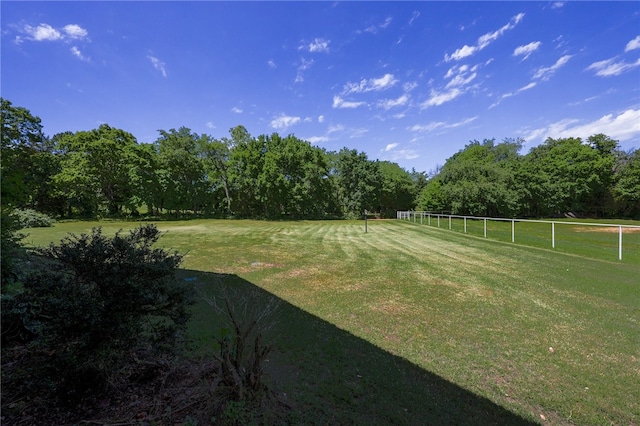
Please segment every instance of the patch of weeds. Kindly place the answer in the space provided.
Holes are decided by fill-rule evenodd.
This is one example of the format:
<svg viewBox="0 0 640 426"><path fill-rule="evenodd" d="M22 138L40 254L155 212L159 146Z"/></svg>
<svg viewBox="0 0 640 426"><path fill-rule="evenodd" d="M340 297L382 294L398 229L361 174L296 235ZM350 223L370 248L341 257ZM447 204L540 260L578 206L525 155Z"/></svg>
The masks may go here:
<svg viewBox="0 0 640 426"><path fill-rule="evenodd" d="M204 297L205 300L223 320L213 356L218 365L217 375L211 384L211 413L219 424L227 425L270 424L283 413L278 413L276 395L270 388L268 377L264 369L264 364L272 349L271 345L264 343L265 333L274 325L274 315L278 308L278 300L270 297L266 299L257 291L241 293L237 291L230 294L228 289L224 289L221 297Z"/></svg>

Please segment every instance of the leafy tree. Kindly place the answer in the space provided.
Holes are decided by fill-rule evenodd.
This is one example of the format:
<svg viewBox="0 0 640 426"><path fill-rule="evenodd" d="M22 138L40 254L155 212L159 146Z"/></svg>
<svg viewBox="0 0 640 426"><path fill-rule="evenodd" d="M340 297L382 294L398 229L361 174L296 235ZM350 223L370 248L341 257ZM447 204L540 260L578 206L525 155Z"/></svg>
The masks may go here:
<svg viewBox="0 0 640 426"><path fill-rule="evenodd" d="M515 215L519 207L518 195L514 187L513 176L513 169L523 142L518 140L514 141L508 140L496 145L493 138L482 142L473 141L464 148L446 161L439 174L439 182L430 188L429 201L443 200L447 208L456 214L465 214L495 216L511 216ZM437 189L442 191L442 195L438 195L433 192Z"/></svg>
<svg viewBox="0 0 640 426"><path fill-rule="evenodd" d="M440 212L446 210L447 205L444 192L442 190L442 182L439 176L437 175L429 180L419 194L416 202L418 210L423 211Z"/></svg>
<svg viewBox="0 0 640 426"><path fill-rule="evenodd" d="M161 185L165 195L165 208L179 212L183 210L190 210L197 215L203 208L207 200L207 190L208 186L203 162L198 156L198 145L200 140L205 140L208 136L200 136L184 126L176 130L172 128L168 131L160 130L160 136L155 143L158 154L158 161Z"/></svg>
<svg viewBox="0 0 640 426"><path fill-rule="evenodd" d="M107 214L120 214L123 206L130 206L134 194L129 174L133 164L132 158L136 152L135 148L137 142L131 133L102 124L98 129L61 134L58 138L58 149L62 152L61 170L54 178L54 182L69 201L69 208L78 210L85 215L92 216L102 209L106 210Z"/></svg>
<svg viewBox="0 0 640 426"><path fill-rule="evenodd" d="M370 161L365 153L343 148L335 157L333 165L333 176L336 186L338 203L344 216L350 218L360 217L365 210L374 211L380 206L380 196L383 180L379 163Z"/></svg>
<svg viewBox="0 0 640 426"><path fill-rule="evenodd" d="M387 217L394 218L397 210L409 210L413 208L414 201L416 197L416 184L412 175L398 165L398 164L385 161L381 161L379 165L382 178L382 186L380 194L380 211L383 217Z"/></svg>
<svg viewBox="0 0 640 426"><path fill-rule="evenodd" d="M608 184L606 175L611 173L613 157L603 151L583 143L580 138L555 139L549 138L542 145L532 148L525 158L523 166L524 173L520 176L529 193L527 201L530 211L537 215L553 215L562 212L588 213L598 192Z"/></svg>
<svg viewBox="0 0 640 426"><path fill-rule="evenodd" d="M208 178L209 183L214 194L220 190L223 190L224 206L223 211L227 214L231 214L231 197L229 175L228 170L230 154L233 143L229 138L222 138L222 140L217 140L207 136L204 136L198 140L197 150L199 158L203 161L203 165Z"/></svg>
<svg viewBox="0 0 640 426"><path fill-rule="evenodd" d="M31 114L29 110L22 107L13 106L10 101L0 98L1 144L2 156L1 169L1 194L3 206L16 208L21 207L30 207L46 210L52 202L52 193L51 176L57 172L58 168L57 158L53 154L51 141L45 137L40 118Z"/></svg>
<svg viewBox="0 0 640 426"><path fill-rule="evenodd" d="M640 216L640 150L635 150L628 154L620 167L617 171L615 178L615 184L613 188L613 194L621 212L625 215L635 217Z"/></svg>

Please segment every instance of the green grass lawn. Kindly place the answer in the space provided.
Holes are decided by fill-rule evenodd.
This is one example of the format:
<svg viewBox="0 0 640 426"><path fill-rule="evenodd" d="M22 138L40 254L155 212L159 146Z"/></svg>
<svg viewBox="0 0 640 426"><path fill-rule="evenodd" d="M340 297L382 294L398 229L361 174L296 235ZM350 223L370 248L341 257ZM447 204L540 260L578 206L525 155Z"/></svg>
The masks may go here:
<svg viewBox="0 0 640 426"><path fill-rule="evenodd" d="M486 239L476 230L467 234L449 231L445 222L440 229L401 221L371 221L365 234L363 221L284 222L197 220L158 223L159 229L167 231L160 244L186 253L183 277L191 277L200 294L218 296L223 286L256 295L256 306L273 297L281 303L268 337L275 349L268 363L272 386L292 408L294 424L524 424L537 423L594 425L607 424L627 425L640 423L640 261L629 255L621 262L592 249L541 248L501 241ZM212 351L221 322L205 302L196 303L190 329L194 341L193 356L205 356ZM54 228L32 229L25 241L33 246L59 240L68 232L86 232L93 226L102 225L105 233L135 226L132 222L73 222L56 224ZM609 244L606 236L596 238L595 248Z"/></svg>

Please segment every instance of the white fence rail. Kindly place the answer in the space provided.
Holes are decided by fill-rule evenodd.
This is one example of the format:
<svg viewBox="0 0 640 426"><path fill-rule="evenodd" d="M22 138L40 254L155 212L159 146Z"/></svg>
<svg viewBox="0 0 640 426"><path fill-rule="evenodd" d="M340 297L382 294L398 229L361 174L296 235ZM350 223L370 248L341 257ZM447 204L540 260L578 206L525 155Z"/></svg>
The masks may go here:
<svg viewBox="0 0 640 426"><path fill-rule="evenodd" d="M632 225L607 224L583 222L522 219L495 218L485 217L467 216L418 211L397 211L397 220L405 220L427 225L441 227L441 223L444 222L443 226L448 226L448 229L452 230L452 219L463 219L463 232L467 234L467 220L483 221L483 237L487 238L487 221L510 222L511 232L511 242L515 243L516 239L515 224L519 222L542 223L550 225L550 243L552 248L556 248L556 225L573 225L589 227L596 227L615 228L618 235L618 259L622 261L623 251L623 229L631 229L636 232L640 232L640 226Z"/></svg>

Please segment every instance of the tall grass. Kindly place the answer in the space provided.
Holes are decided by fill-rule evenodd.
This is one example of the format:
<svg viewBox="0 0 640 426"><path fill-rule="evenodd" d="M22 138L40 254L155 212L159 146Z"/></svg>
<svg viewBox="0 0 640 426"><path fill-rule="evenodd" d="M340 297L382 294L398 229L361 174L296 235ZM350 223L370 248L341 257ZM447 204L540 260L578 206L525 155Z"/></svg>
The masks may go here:
<svg viewBox="0 0 640 426"><path fill-rule="evenodd" d="M571 253L510 243L510 227L507 242L485 239L468 229L468 234L398 221L369 221L367 234L361 221L300 222L198 221L158 223L167 232L161 244L186 252L184 272L203 294L217 295L223 286L263 292L265 300L274 296L283 302L269 336L275 347L269 362L273 386L292 408L294 424L524 424L531 422L562 424L638 424L640 413L640 262L609 260L585 252ZM204 302L195 305L191 331L195 342L194 355L204 356L212 350L219 320ZM59 239L66 231L83 232L97 223L61 223L52 228L32 230L26 241L36 245ZM126 223L106 223L105 233L131 225Z"/></svg>

